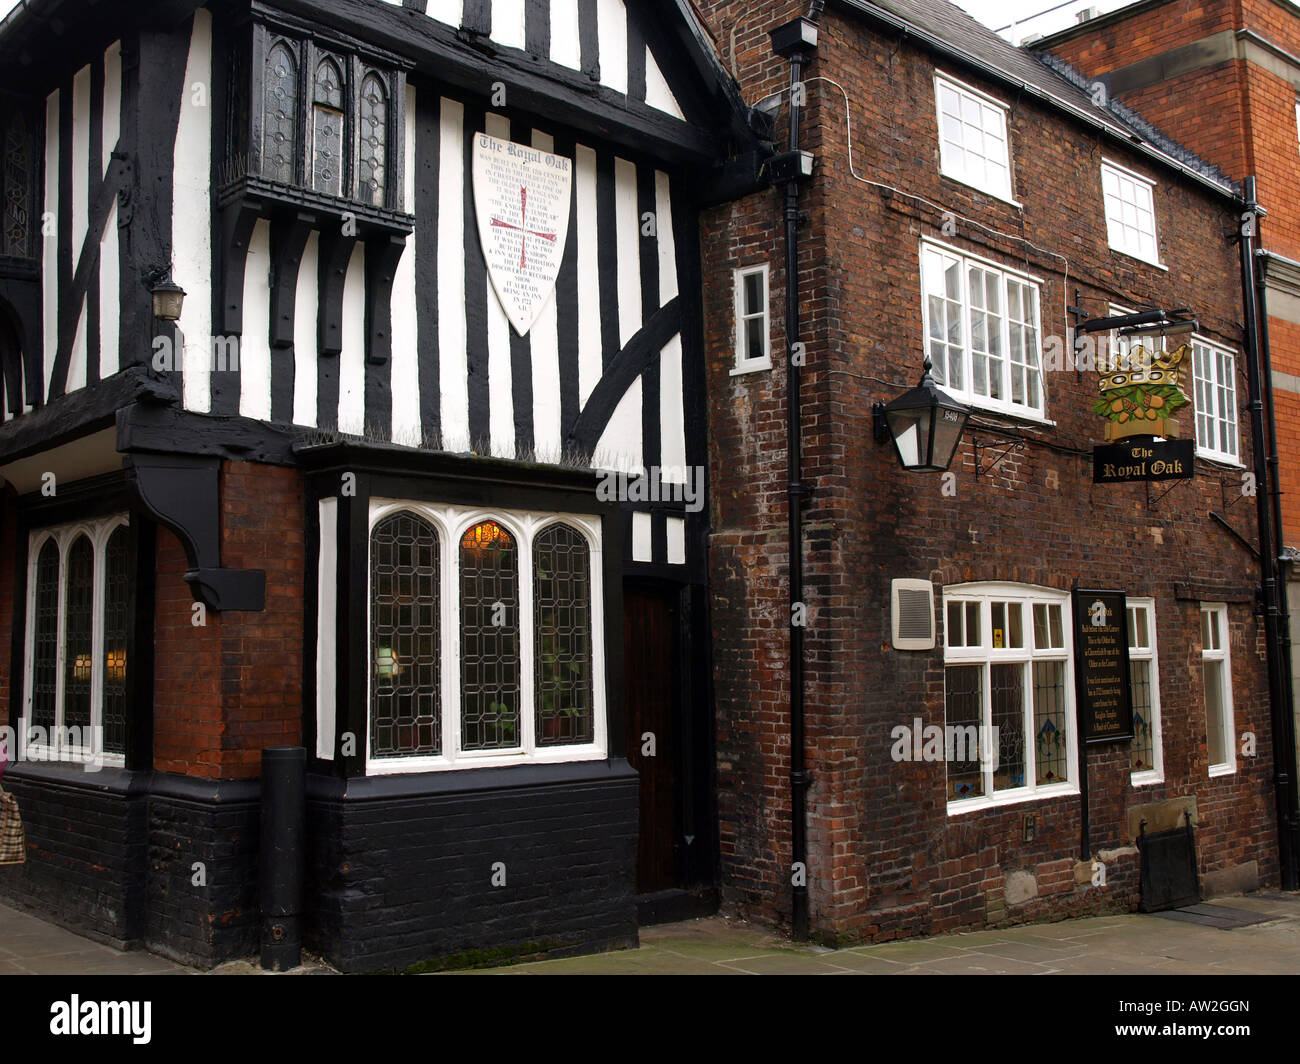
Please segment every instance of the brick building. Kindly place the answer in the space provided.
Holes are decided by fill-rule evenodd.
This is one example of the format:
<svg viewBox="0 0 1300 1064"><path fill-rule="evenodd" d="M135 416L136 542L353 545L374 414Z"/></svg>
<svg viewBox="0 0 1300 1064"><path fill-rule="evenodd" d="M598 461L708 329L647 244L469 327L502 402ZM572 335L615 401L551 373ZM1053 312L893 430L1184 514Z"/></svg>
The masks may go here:
<svg viewBox="0 0 1300 1064"><path fill-rule="evenodd" d="M1137 835L1194 823L1201 888L1209 892L1278 881L1271 728L1255 596L1255 513L1243 489L1252 451L1238 371L1248 365L1238 254L1241 192L1213 166L937 0L813 4L822 40L798 89L799 145L816 156L809 184L781 143L790 71L768 34L804 11L792 0L227 0L102 4L31 0L0 25L0 118L7 151L0 262L0 542L12 562L0 567L0 734L27 829L28 861L0 871L0 894L99 937L206 965L253 951L259 940L264 749L305 747L303 942L346 970L400 969L484 949L500 955L613 948L635 942L639 922L718 907L806 930L836 941L1131 908L1140 895ZM1155 307L1195 329L1183 353L1196 479L1093 485L1098 374L1072 364L1078 325ZM874 407L917 383L923 362L971 411L950 477L906 473L875 433ZM1077 721L1076 585L1127 663L1134 737L1088 746ZM1176 346L1124 333L1114 343L1176 361ZM947 727L978 736L961 757L930 738ZM797 295L783 262L782 222L797 235ZM803 447L787 448L794 380Z"/></svg>
<svg viewBox="0 0 1300 1064"><path fill-rule="evenodd" d="M1263 630L1256 612L1255 507L1242 488L1251 459L1239 246L1240 190L1217 169L1122 108L1096 105L1081 78L1012 47L943 0L845 0L824 5L815 53L802 76L801 148L816 155L815 175L799 195L798 337L786 335L781 311L789 294L780 190L755 193L705 212L703 232L713 507L710 544L723 900L733 910L773 921L799 920L790 859L800 860L793 806L789 665L787 397L791 343L806 344L802 373L804 634L809 929L832 941L886 937L1133 907L1139 895L1138 833L1194 820L1200 887L1208 893L1278 880L1278 857ZM1198 321L1182 434L1196 440L1195 479L1169 484L1093 484L1092 446L1102 440L1097 373L1062 363L1080 321L1148 307L1189 308ZM1083 662L1051 629L1059 615L1068 631L1072 587L1123 589L1127 594L1133 703L1142 718L1135 741L1084 746L1075 732L1073 675ZM873 438L873 406L914 386L928 356L937 378L974 409L948 479L902 471L890 447ZM792 72L768 32L809 10L802 2L705 3L726 66L738 74L746 102L775 118L770 137L784 149ZM999 769L978 773L924 758L914 732L964 721L1001 725ZM933 597L937 639L928 650L900 649L894 580L912 580ZM756 306L770 308L770 347L753 343L746 314ZM1086 750L1088 828L1084 846L1079 771ZM745 296L748 278L767 279L766 301ZM1238 739L1249 731L1259 744L1254 758L1241 755ZM1106 865L1105 886L1094 884L1096 858Z"/></svg>
<svg viewBox="0 0 1300 1064"><path fill-rule="evenodd" d="M1256 198L1268 215L1260 228L1259 297L1262 301L1272 370L1265 382L1265 398L1272 405L1275 428L1269 451L1279 460L1274 485L1279 488L1280 530L1274 534L1283 551L1290 614L1300 612L1300 577L1295 568L1300 520L1300 206L1294 194L1300 178L1300 12L1294 4L1272 0L1185 2L1138 2L1034 42L1028 47L1062 58L1234 179L1256 178ZM1290 631L1293 716L1299 731L1300 634ZM1300 756L1293 771L1300 773Z"/></svg>

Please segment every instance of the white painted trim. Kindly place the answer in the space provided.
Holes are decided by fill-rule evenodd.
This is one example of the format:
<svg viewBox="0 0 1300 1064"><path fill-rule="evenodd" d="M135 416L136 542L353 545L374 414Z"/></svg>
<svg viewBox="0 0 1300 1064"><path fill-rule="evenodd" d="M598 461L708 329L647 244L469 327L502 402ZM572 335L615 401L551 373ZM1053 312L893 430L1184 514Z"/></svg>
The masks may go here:
<svg viewBox="0 0 1300 1064"><path fill-rule="evenodd" d="M772 305L770 281L770 265L765 262L754 266L742 267L733 270L733 317L734 365L731 371L732 376L771 369L772 329L771 313ZM763 327L764 354L757 358L746 357L744 323L746 319L744 297L745 279L759 274L762 278L764 329Z"/></svg>
<svg viewBox="0 0 1300 1064"><path fill-rule="evenodd" d="M1154 764L1153 769L1130 773L1130 784L1135 787L1164 783L1163 742L1162 724L1163 710L1160 700L1159 677L1158 629L1155 599L1151 597L1126 597L1127 608L1145 608L1148 612L1148 628L1149 648L1136 650L1130 646L1130 660L1149 660L1150 670L1151 700L1153 712L1151 723L1152 729L1152 745Z"/></svg>
<svg viewBox="0 0 1300 1064"><path fill-rule="evenodd" d="M681 565L686 563L686 542L685 538L686 524L685 519L676 517L668 517L666 521L667 529L667 563L673 565Z"/></svg>
<svg viewBox="0 0 1300 1064"><path fill-rule="evenodd" d="M1032 663L1048 661L1063 663L1064 717L1066 728L1066 780L1041 786L1031 783L1014 789L993 791L993 766L983 769L984 795L961 799L946 799L947 814L951 816L982 809L1079 793L1079 756L1074 685L1073 634L1069 592L1039 586L1004 582L974 582L941 588L940 611L944 624L944 670L951 666L983 665L981 726L991 726L991 690L988 675L992 664L1024 664L1027 678L1023 691L1024 771L1026 781L1036 779ZM979 647L948 647L947 605L952 601L977 602L980 611L981 643ZM1024 648L992 648L991 603L996 601L1021 603ZM1036 602L1060 607L1063 647L1040 649L1034 646L1033 607ZM946 770L943 790L947 791ZM946 723L946 693L944 709Z"/></svg>
<svg viewBox="0 0 1300 1064"><path fill-rule="evenodd" d="M679 469L686 478L687 455L684 416L684 377L683 362L684 356L681 335L672 337L662 350L660 356L660 405L661 447L660 464L665 480L674 479Z"/></svg>
<svg viewBox="0 0 1300 1064"><path fill-rule="evenodd" d="M1225 762L1208 764L1208 775L1212 778L1235 774L1237 770L1235 715L1231 663L1231 635L1226 602L1201 603L1200 613L1213 613L1220 619L1220 650L1207 650L1203 645L1201 657L1203 663L1207 660L1218 660L1223 662L1222 691L1223 717L1222 723L1224 750L1227 758ZM1208 755L1208 716L1207 712L1207 759Z"/></svg>
<svg viewBox="0 0 1300 1064"><path fill-rule="evenodd" d="M45 128L45 180L44 213L41 220L42 244L46 250L42 257L43 364L42 397L27 396L28 402L41 401L48 395L58 348L59 294L57 243L57 221L60 209L59 196L60 142L59 137L60 91L56 89L47 97Z"/></svg>
<svg viewBox="0 0 1300 1064"><path fill-rule="evenodd" d="M383 775L536 763L562 763L605 759L608 752L608 701L605 678L604 601L601 528L599 519L590 515L545 513L502 509L475 509L402 500L371 499L368 531L389 515L407 510L429 522L437 530L440 546L442 672L440 682L443 732L442 757L376 758L371 753L369 724L366 729L366 762L369 775ZM468 752L459 750L460 689L459 572L459 540L466 530L484 519L497 521L516 538L519 579L520 715L520 747L507 751ZM590 565L592 648L593 742L585 745L540 749L536 747L534 713L533 545L539 533L558 522L572 527L588 541ZM372 642L367 610L366 657ZM370 671L367 667L367 715L370 707Z"/></svg>
<svg viewBox="0 0 1300 1064"><path fill-rule="evenodd" d="M317 729L317 757L333 761L336 742L337 714L337 592L338 584L337 561L337 522L338 502L337 498L323 498L318 503L320 538L318 558L318 606L316 655Z"/></svg>
<svg viewBox="0 0 1300 1064"><path fill-rule="evenodd" d="M534 449L539 460L558 463L562 460L564 447L561 409L557 293L553 287L529 335L533 405ZM532 130L532 147L545 152L554 153L554 138L539 130Z"/></svg>
<svg viewBox="0 0 1300 1064"><path fill-rule="evenodd" d="M934 103L936 119L936 130L939 149L941 175L983 193L994 197L1019 209L1022 205L1016 201L1014 193L1014 169L1008 104L954 77L936 69L933 78ZM946 85L960 97L964 94L975 98L976 102L994 107L1001 115L1002 135L1006 153L1004 160L1006 175L1006 187L992 187L970 181L968 172L959 172L951 163L944 145L943 114L940 92L941 87ZM965 127L965 119L963 115L960 120ZM985 129L981 120L981 132Z"/></svg>
<svg viewBox="0 0 1300 1064"><path fill-rule="evenodd" d="M662 171L656 171L655 176L656 213L657 217L657 240L659 265L660 302L666 304L679 295L679 283L677 274L675 221L672 206L672 187L670 177Z"/></svg>
<svg viewBox="0 0 1300 1064"><path fill-rule="evenodd" d="M441 427L443 450L469 451L467 332L465 303L466 287L464 255L465 239L464 104L443 97L440 119L439 208L437 223L438 257L438 317Z"/></svg>
<svg viewBox="0 0 1300 1064"><path fill-rule="evenodd" d="M494 42L505 47L520 49L525 48L525 9L524 0L493 0L491 15L492 15L491 38Z"/></svg>
<svg viewBox="0 0 1300 1064"><path fill-rule="evenodd" d="M294 326L294 401L293 420L296 425L316 427L318 422L318 379L319 234L314 231L309 234L301 257L296 287Z"/></svg>
<svg viewBox="0 0 1300 1064"><path fill-rule="evenodd" d="M1154 180L1132 170L1108 158L1103 155L1100 172L1103 212L1103 219L1107 228L1109 250L1168 272L1168 267L1160 261L1159 226L1157 216L1155 190L1158 184ZM1151 238L1155 250L1154 257L1149 258L1130 248L1117 245L1115 241L1115 233L1111 226L1109 205L1105 185L1105 178L1107 169L1114 171L1117 177L1123 177L1147 188L1150 199L1152 227Z"/></svg>
<svg viewBox="0 0 1300 1064"><path fill-rule="evenodd" d="M636 164L616 156L614 166L615 196L615 218L618 284L618 321L621 346L625 347L642 326L643 317L640 264L641 256L641 221L638 202L638 178Z"/></svg>
<svg viewBox="0 0 1300 1064"><path fill-rule="evenodd" d="M632 548L632 557L634 562L653 562L652 529L652 514L641 512L633 512L631 526Z"/></svg>
<svg viewBox="0 0 1300 1064"><path fill-rule="evenodd" d="M646 49L646 104L652 107L684 121L685 115L667 80L649 48Z"/></svg>
<svg viewBox="0 0 1300 1064"><path fill-rule="evenodd" d="M1188 368L1192 383L1193 438L1196 444L1196 456L1238 469L1246 468L1241 460L1241 443L1242 429L1239 391L1237 383L1238 353L1236 349L1209 339L1194 333L1190 340L1192 347L1192 365ZM1195 344L1209 349L1212 354L1228 354L1232 360L1232 373L1231 377L1234 403L1232 409L1235 420L1235 428L1238 454L1232 455L1213 447L1202 446L1199 440L1199 423L1196 397ZM1215 375L1209 385L1217 391L1219 376L1216 362ZM1216 402L1216 410L1213 418L1216 434L1220 418Z"/></svg>

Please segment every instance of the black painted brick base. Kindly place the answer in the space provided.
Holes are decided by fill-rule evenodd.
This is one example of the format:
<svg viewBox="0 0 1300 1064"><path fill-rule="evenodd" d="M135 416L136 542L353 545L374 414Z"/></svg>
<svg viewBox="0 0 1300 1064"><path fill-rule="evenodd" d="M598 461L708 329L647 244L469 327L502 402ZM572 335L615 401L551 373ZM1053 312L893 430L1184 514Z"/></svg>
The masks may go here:
<svg viewBox="0 0 1300 1064"><path fill-rule="evenodd" d="M636 945L635 879L638 789L635 774L625 764L603 779L565 781L501 791L406 794L360 800L327 795L309 784L306 945L346 972L400 970L421 962L438 961L471 951L573 953ZM495 863L505 864L505 886L492 886Z"/></svg>

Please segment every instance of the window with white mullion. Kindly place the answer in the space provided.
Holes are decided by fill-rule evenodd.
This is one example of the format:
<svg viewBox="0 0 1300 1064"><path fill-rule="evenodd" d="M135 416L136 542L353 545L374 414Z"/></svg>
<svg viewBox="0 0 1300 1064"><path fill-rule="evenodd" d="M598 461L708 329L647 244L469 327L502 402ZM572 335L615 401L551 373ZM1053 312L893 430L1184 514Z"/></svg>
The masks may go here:
<svg viewBox="0 0 1300 1064"><path fill-rule="evenodd" d="M1201 613L1202 667L1207 729L1207 750L1210 776L1228 775L1236 772L1235 730L1229 646L1230 640L1226 604L1202 604Z"/></svg>
<svg viewBox="0 0 1300 1064"><path fill-rule="evenodd" d="M1156 265L1160 265L1156 232L1154 201L1154 183L1108 161L1102 161L1102 185L1109 246L1113 249Z"/></svg>
<svg viewBox="0 0 1300 1064"><path fill-rule="evenodd" d="M935 86L941 174L1008 201L1012 196L1007 128L1007 107L990 97L941 74L935 73Z"/></svg>
<svg viewBox="0 0 1300 1064"><path fill-rule="evenodd" d="M1002 301L1002 276L976 265L971 265L966 269L967 300L970 311L970 326L971 388L975 393L993 400L1001 400L1005 392L1003 385L1004 362Z"/></svg>
<svg viewBox="0 0 1300 1064"><path fill-rule="evenodd" d="M928 246L924 251L924 273L927 314L928 349L936 382L959 394L966 389L964 307L967 303L961 260Z"/></svg>
<svg viewBox="0 0 1300 1064"><path fill-rule="evenodd" d="M1134 722L1134 738L1130 747L1131 781L1135 786L1163 782L1163 768L1158 660L1154 600L1129 598L1127 602L1131 700Z"/></svg>
<svg viewBox="0 0 1300 1064"><path fill-rule="evenodd" d="M1237 406L1235 353L1197 337L1192 340L1192 370L1194 386L1197 449L1199 454L1207 458L1235 463L1239 462L1239 431Z"/></svg>
<svg viewBox="0 0 1300 1064"><path fill-rule="evenodd" d="M1064 597L1016 586L971 585L945 592L945 723L950 727L980 729L980 743L987 745L979 765L951 761L947 766L949 812L1030 798L1041 792L1052 793L1071 783L1075 757Z"/></svg>

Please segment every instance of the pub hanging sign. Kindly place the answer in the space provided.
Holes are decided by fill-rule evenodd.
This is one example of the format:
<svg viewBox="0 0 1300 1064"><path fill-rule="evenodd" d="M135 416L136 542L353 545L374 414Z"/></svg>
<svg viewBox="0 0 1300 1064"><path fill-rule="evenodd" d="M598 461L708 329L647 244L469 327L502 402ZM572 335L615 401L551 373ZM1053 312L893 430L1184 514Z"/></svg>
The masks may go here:
<svg viewBox="0 0 1300 1064"><path fill-rule="evenodd" d="M1076 589L1072 593L1073 611L1076 699L1081 736L1087 744L1132 739L1134 734L1130 687L1130 666L1127 624L1126 598L1123 591Z"/></svg>
<svg viewBox="0 0 1300 1064"><path fill-rule="evenodd" d="M1179 423L1170 416L1188 403L1182 384L1191 348L1186 343L1172 353L1152 351L1138 344L1112 363L1113 371L1100 376L1100 396L1094 405L1094 412L1106 420L1106 444L1094 447L1094 483L1122 483L1190 479L1195 476L1194 441L1178 439Z"/></svg>

